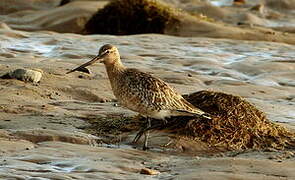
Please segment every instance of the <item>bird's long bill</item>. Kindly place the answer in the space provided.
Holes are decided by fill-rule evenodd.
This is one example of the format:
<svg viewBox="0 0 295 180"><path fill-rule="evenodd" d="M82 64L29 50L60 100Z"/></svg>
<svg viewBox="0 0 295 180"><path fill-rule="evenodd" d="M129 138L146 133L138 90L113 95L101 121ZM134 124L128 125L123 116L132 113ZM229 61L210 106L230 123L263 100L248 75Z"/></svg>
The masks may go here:
<svg viewBox="0 0 295 180"><path fill-rule="evenodd" d="M80 66L67 72L66 74L73 73L71 72L77 71L81 71L85 72L86 67L93 64L94 63L98 61L101 61L102 59L102 55L99 55L93 58L93 59L89 61L84 64L83 64Z"/></svg>

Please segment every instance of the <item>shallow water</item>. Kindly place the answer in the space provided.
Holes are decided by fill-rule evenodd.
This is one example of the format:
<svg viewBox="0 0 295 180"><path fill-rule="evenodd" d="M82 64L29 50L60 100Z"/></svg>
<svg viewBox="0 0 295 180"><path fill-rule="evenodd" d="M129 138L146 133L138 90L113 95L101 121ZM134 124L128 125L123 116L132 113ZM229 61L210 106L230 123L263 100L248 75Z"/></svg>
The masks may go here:
<svg viewBox="0 0 295 180"><path fill-rule="evenodd" d="M231 6L233 1L231 0L210 0L211 4L215 5L216 6Z"/></svg>
<svg viewBox="0 0 295 180"><path fill-rule="evenodd" d="M221 7L232 6L233 4L233 0L209 0L209 1L212 5ZM258 0L253 0L249 1L245 0L245 5L254 5L262 3L264 1Z"/></svg>

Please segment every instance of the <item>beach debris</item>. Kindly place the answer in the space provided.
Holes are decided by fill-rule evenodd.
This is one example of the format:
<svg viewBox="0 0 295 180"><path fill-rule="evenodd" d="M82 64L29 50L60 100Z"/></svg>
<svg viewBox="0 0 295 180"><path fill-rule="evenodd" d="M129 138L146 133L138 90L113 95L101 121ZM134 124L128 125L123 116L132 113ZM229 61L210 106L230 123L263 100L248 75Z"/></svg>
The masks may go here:
<svg viewBox="0 0 295 180"><path fill-rule="evenodd" d="M185 13L180 10L172 7L165 3L153 0L115 0L110 2L102 9L98 10L87 23L85 27L85 32L88 34L113 34L118 35L129 34L152 33L164 33L166 28L166 27L175 26L180 22L179 14ZM108 22L112 22L111 24Z"/></svg>
<svg viewBox="0 0 295 180"><path fill-rule="evenodd" d="M161 173L159 171L147 168L143 168L140 170L140 174L151 175L157 175Z"/></svg>
<svg viewBox="0 0 295 180"><path fill-rule="evenodd" d="M20 68L11 71L7 73L0 77L3 79L17 79L26 82L31 82L36 83L40 82L40 81L42 77L43 71L40 69L28 69Z"/></svg>

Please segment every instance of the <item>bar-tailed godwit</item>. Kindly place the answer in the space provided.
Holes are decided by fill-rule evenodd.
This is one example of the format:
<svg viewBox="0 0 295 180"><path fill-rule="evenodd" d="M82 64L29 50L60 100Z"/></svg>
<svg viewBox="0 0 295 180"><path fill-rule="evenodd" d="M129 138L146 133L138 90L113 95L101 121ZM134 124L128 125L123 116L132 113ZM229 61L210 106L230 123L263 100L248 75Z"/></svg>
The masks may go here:
<svg viewBox="0 0 295 180"><path fill-rule="evenodd" d="M118 101L121 105L146 117L148 121L148 125L147 129L151 126L150 118L159 119L164 119L173 116L202 116L211 119L208 114L197 108L183 98L182 95L175 90L162 80L149 74L145 73L133 68L128 68L123 65L121 61L119 51L114 45L106 44L100 48L98 55L88 62L66 73L70 73L79 70L81 70L90 65L96 62L104 63L111 85L114 94ZM143 149L147 149L148 136L149 131L144 132L145 138ZM136 142L140 137L142 135L135 137L134 142Z"/></svg>

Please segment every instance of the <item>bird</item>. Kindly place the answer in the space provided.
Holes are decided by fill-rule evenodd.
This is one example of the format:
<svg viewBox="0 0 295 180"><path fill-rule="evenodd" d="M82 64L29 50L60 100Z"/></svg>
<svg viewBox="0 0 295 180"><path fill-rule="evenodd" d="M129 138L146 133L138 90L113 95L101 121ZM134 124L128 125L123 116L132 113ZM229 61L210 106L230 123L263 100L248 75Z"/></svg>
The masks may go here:
<svg viewBox="0 0 295 180"><path fill-rule="evenodd" d="M157 77L134 68L128 68L122 63L118 49L114 45L106 44L99 49L99 53L91 60L83 64L82 65L67 72L67 74L76 71L82 71L87 72L86 67L98 62L104 63L113 93L120 105L147 118L147 127L140 130L132 142L136 143L143 133L145 135L143 150L148 150L148 145L149 129L151 126L151 119L165 120L165 119L176 116L201 116L211 120L211 116L207 113L199 109L184 99L180 93L179 93L167 83Z"/></svg>

